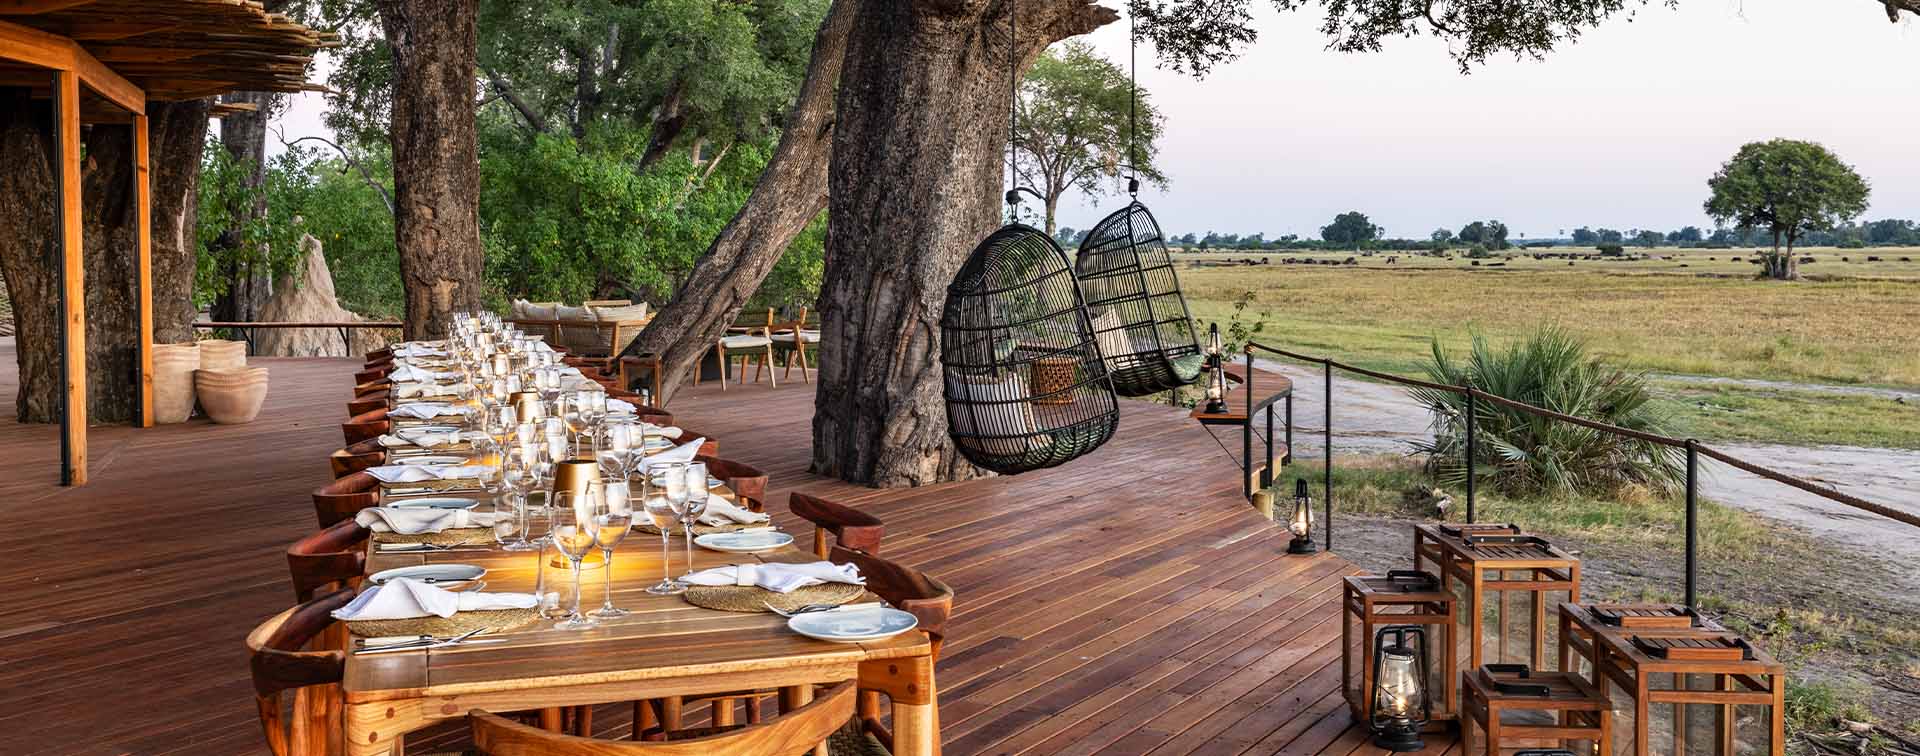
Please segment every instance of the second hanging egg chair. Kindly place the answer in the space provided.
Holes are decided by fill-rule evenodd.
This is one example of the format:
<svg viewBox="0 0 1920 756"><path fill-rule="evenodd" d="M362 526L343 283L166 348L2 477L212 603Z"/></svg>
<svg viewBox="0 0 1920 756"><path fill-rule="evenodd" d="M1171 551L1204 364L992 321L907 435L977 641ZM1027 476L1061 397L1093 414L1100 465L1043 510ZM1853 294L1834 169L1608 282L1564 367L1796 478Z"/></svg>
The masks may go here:
<svg viewBox="0 0 1920 756"><path fill-rule="evenodd" d="M1075 277L1064 252L1043 231L1014 222L996 231L976 247L951 283L941 321L945 398L950 434L963 457L981 467L1004 475L1052 467L1092 451L1111 438L1118 423L1117 403Z"/></svg>

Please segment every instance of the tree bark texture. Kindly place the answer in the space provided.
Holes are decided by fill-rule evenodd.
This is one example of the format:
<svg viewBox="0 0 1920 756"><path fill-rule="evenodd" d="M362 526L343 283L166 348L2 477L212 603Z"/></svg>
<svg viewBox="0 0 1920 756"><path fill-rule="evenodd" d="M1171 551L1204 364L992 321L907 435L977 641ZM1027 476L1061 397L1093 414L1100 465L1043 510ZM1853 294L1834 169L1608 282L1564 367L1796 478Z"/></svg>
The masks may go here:
<svg viewBox="0 0 1920 756"><path fill-rule="evenodd" d="M21 381L15 409L21 422L57 422L62 414L60 322L61 259L55 222L58 197L54 169L53 112L48 102L29 100L23 90L13 90L0 106L0 162L9 168L0 174L0 263L15 310L16 352ZM83 269L85 288L88 416L91 423L128 422L138 414L137 199L134 189L133 136L129 125L101 124L84 128L81 172ZM190 266L185 294L190 297Z"/></svg>
<svg viewBox="0 0 1920 756"><path fill-rule="evenodd" d="M980 475L956 453L948 436L942 393L939 321L951 278L970 250L999 223L1011 83L1048 44L1117 20L1117 13L1083 0L1031 0L1018 4L1018 36L1009 38L1008 2L860 0L859 21L849 42L838 100L830 178L830 216L821 309L823 334L814 423L813 464L815 472L874 486L920 485Z"/></svg>
<svg viewBox="0 0 1920 756"><path fill-rule="evenodd" d="M406 304L406 339L434 338L446 334L454 311L478 309L483 297L483 259L478 220L479 181L474 107L475 95L477 0L378 0L379 14L393 57L391 132L395 178L395 225Z"/></svg>
<svg viewBox="0 0 1920 756"><path fill-rule="evenodd" d="M223 118L220 132L221 144L235 161L247 171L246 185L248 194L236 200L240 205L228 208L237 224L265 217L267 199L263 191L266 173L266 130L274 107L281 98L273 93L243 91L224 95L223 102L255 105L257 110L233 112ZM271 295L271 272L264 263L245 262L237 258L254 257L265 259L265 250L256 255L236 254L223 272L227 280L227 291L214 302L211 308L213 319L219 321L255 321ZM242 244L242 230L236 226L222 234L219 244L232 248Z"/></svg>
<svg viewBox="0 0 1920 756"><path fill-rule="evenodd" d="M690 276L627 350L627 354L654 353L663 360L662 401L671 397L718 338L724 335L750 296L757 290L790 243L827 204L827 171L832 144L834 98L857 0L835 0L821 24L801 91L788 116L779 145L747 201L694 266Z"/></svg>
<svg viewBox="0 0 1920 756"><path fill-rule="evenodd" d="M197 226L197 187L207 131L210 100L148 103L151 216L151 279L155 343L183 343L196 337L190 325L196 315L193 294L198 249Z"/></svg>

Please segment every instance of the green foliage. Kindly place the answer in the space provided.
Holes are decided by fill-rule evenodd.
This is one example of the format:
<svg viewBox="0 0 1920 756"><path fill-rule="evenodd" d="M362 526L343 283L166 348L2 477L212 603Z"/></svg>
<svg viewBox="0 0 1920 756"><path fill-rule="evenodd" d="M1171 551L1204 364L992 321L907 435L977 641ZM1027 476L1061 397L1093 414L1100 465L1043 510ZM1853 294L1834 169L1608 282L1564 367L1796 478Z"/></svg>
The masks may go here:
<svg viewBox="0 0 1920 756"><path fill-rule="evenodd" d="M400 318L406 309L392 214L379 194L358 171L336 157L308 162L307 167L317 181L298 211L304 216L306 230L321 241L333 277L339 305L370 318ZM393 184L391 158L383 151L367 155L355 157L389 193Z"/></svg>
<svg viewBox="0 0 1920 756"><path fill-rule="evenodd" d="M1129 174L1163 188L1168 182L1154 162L1164 120L1144 90L1135 91L1124 70L1102 58L1085 42L1069 41L1041 56L1029 70L1023 83L1018 125L1013 141L1018 154L1019 181L1047 197L1047 223L1051 228L1053 204L1070 188L1097 196L1124 185L1103 180Z"/></svg>
<svg viewBox="0 0 1920 756"><path fill-rule="evenodd" d="M1337 215L1331 224L1320 229L1322 239L1332 244L1351 245L1357 249L1361 244L1378 238L1384 234L1384 228L1372 223L1366 215L1358 211L1351 211Z"/></svg>
<svg viewBox="0 0 1920 756"><path fill-rule="evenodd" d="M1490 259L1493 255L1486 245L1479 243L1474 243L1468 249L1465 255L1468 259Z"/></svg>
<svg viewBox="0 0 1920 756"><path fill-rule="evenodd" d="M1477 471L1482 481L1506 493L1606 494L1633 487L1664 493L1675 491L1684 479L1684 464L1679 450L1517 410L1487 401L1475 402ZM1464 364L1453 357L1435 339L1424 372L1432 382L1471 387L1485 393L1570 415L1652 434L1662 434L1665 420L1651 409L1653 398L1643 375L1615 369L1588 355L1585 343L1555 328L1540 329L1524 340L1498 351L1477 335ZM1435 429L1434 441L1416 444L1416 452L1427 455L1431 473L1454 484L1465 480L1466 395L1417 387L1408 393L1432 411Z"/></svg>
<svg viewBox="0 0 1920 756"><path fill-rule="evenodd" d="M1729 223L1742 230L1764 230L1772 236L1776 253L1784 241L1787 254L1808 231L1831 230L1839 223L1865 212L1870 187L1862 177L1821 144L1796 140L1778 139L1746 144L1707 182L1711 193L1703 208L1716 222Z"/></svg>
<svg viewBox="0 0 1920 756"><path fill-rule="evenodd" d="M195 277L194 297L196 306L206 306L228 291L234 270L260 271L276 278L289 272L299 263L298 240L302 230L298 209L312 189L314 180L302 167L305 154L294 149L270 160L260 188L249 186L254 164L234 158L217 140L210 139L203 151L201 176L197 188L198 211L196 232L199 243ZM267 213L257 217L250 209L258 202L263 202Z"/></svg>
<svg viewBox="0 0 1920 756"><path fill-rule="evenodd" d="M1495 220L1473 221L1462 228L1457 237L1460 241L1481 244L1492 250L1504 250L1509 246L1508 241L1509 230L1502 222Z"/></svg>
<svg viewBox="0 0 1920 756"><path fill-rule="evenodd" d="M1617 243L1598 244L1596 248L1603 256L1618 257L1624 255L1624 246Z"/></svg>

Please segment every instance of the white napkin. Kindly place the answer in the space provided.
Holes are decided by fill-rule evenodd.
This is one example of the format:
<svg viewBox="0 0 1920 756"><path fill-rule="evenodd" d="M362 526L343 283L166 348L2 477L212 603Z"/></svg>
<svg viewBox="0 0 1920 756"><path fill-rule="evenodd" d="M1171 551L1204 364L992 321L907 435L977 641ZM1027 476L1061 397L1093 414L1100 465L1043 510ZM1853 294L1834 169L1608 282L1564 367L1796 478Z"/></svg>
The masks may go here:
<svg viewBox="0 0 1920 756"><path fill-rule="evenodd" d="M420 402L398 406L389 410L388 417L423 419L429 419L445 416L462 416L466 415L466 409L442 402Z"/></svg>
<svg viewBox="0 0 1920 756"><path fill-rule="evenodd" d="M668 438L679 438L682 434L682 429L676 426L662 426L649 423L643 423L644 429L648 436L660 436Z"/></svg>
<svg viewBox="0 0 1920 756"><path fill-rule="evenodd" d="M436 371L403 363L395 365L388 375L389 379L394 383L431 383L453 377L449 373Z"/></svg>
<svg viewBox="0 0 1920 756"><path fill-rule="evenodd" d="M682 577L683 581L696 585L711 586L755 586L779 593L789 593L801 587L829 582L864 585L864 579L855 565L839 565L826 561L797 564L778 563L733 565L700 571Z"/></svg>
<svg viewBox="0 0 1920 756"><path fill-rule="evenodd" d="M461 432L426 432L401 430L398 434L382 434L379 438L379 444L386 448L405 447L435 448L456 444L466 439L469 435Z"/></svg>
<svg viewBox="0 0 1920 756"><path fill-rule="evenodd" d="M455 386L432 383L423 383L410 382L406 383L396 383L390 386L390 395L397 399L428 398L457 395L457 390Z"/></svg>
<svg viewBox="0 0 1920 756"><path fill-rule="evenodd" d="M719 496L709 496L706 501L706 508L697 520L701 523L712 526L722 526L732 524L757 524L769 522L771 517L764 513L756 513L735 505Z"/></svg>
<svg viewBox="0 0 1920 756"><path fill-rule="evenodd" d="M477 479L492 471L492 467L480 465L383 465L367 468L366 472L384 483L408 483L439 480Z"/></svg>
<svg viewBox="0 0 1920 756"><path fill-rule="evenodd" d="M414 342L393 347L393 356L398 357L444 356L447 354L440 342Z"/></svg>
<svg viewBox="0 0 1920 756"><path fill-rule="evenodd" d="M655 464L690 462L696 457L700 447L704 442L705 438L696 438L673 448L653 455L642 458L638 465L639 469L646 470Z"/></svg>
<svg viewBox="0 0 1920 756"><path fill-rule="evenodd" d="M628 414L633 414L637 412L635 405L624 400L610 397L605 401L609 412L620 412Z"/></svg>
<svg viewBox="0 0 1920 756"><path fill-rule="evenodd" d="M343 607L331 613L334 618L342 621L407 619L430 616L449 617L460 611L493 610L534 607L538 603L535 595L523 593L452 592L427 583L407 578L396 578L383 585L370 588Z"/></svg>
<svg viewBox="0 0 1920 756"><path fill-rule="evenodd" d="M461 509L375 507L360 510L355 517L356 523L374 532L391 532L405 534L437 533L445 529L493 527L494 514Z"/></svg>
<svg viewBox="0 0 1920 756"><path fill-rule="evenodd" d="M552 347L543 341L535 341L531 348L532 351L541 352L552 352L554 351Z"/></svg>

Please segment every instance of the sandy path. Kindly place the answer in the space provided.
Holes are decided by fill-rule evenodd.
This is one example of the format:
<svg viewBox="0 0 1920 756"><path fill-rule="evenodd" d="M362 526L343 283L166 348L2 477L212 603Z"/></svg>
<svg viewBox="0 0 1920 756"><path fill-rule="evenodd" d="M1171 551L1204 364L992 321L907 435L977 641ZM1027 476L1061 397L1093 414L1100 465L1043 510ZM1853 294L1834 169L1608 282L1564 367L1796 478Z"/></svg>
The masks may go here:
<svg viewBox="0 0 1920 756"><path fill-rule="evenodd" d="M1920 530L1737 470L1712 460L1703 460L1705 494L1714 499L1805 528L1818 536L1912 563L1920 562ZM1743 459L1818 483L1827 484L1865 499L1920 515L1920 451L1836 446L1801 447L1745 444L1718 444L1714 446ZM1409 441L1429 434L1428 412L1397 387L1355 379L1335 371L1334 446L1336 453L1406 453ZM1311 459L1322 454L1321 432L1324 409L1324 377L1319 370L1288 364L1260 361L1259 368L1284 374L1295 380L1296 455Z"/></svg>

